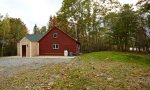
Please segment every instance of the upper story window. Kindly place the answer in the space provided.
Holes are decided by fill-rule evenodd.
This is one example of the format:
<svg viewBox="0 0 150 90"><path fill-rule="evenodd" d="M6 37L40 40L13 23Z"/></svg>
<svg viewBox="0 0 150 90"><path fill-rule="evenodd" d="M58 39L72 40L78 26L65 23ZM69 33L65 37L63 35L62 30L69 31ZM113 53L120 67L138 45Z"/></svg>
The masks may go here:
<svg viewBox="0 0 150 90"><path fill-rule="evenodd" d="M53 38L58 38L58 33L54 33L53 36Z"/></svg>

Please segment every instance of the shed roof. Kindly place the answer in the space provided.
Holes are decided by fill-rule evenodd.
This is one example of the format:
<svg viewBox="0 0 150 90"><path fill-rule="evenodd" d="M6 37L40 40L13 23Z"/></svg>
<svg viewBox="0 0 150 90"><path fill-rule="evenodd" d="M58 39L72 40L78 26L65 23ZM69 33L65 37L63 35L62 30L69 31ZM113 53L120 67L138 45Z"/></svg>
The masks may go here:
<svg viewBox="0 0 150 90"><path fill-rule="evenodd" d="M37 42L45 35L43 34L29 34L25 37L28 39L33 42Z"/></svg>

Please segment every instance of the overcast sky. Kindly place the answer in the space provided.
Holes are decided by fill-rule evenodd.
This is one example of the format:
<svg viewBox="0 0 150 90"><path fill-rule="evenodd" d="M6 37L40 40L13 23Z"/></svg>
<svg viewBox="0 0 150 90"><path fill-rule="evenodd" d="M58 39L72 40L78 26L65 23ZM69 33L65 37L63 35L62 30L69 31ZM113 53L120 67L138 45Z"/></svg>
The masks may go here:
<svg viewBox="0 0 150 90"><path fill-rule="evenodd" d="M29 33L32 33L32 30L35 24L40 27L45 25L46 26L48 22L50 14L51 15L55 15L57 11L61 8L62 2L64 0L0 0L0 12L2 15L6 15L4 14L8 13L10 17L18 18L22 18L21 19L26 25L29 30ZM136 0L118 0L122 3L127 3L134 4L138 1Z"/></svg>

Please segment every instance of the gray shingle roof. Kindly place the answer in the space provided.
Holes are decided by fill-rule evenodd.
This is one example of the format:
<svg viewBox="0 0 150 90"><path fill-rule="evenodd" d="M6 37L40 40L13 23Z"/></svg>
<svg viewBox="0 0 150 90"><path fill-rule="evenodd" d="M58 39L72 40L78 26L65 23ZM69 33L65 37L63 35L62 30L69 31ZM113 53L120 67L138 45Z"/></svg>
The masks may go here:
<svg viewBox="0 0 150 90"><path fill-rule="evenodd" d="M25 37L28 39L33 42L37 42L45 35L43 34L29 34Z"/></svg>

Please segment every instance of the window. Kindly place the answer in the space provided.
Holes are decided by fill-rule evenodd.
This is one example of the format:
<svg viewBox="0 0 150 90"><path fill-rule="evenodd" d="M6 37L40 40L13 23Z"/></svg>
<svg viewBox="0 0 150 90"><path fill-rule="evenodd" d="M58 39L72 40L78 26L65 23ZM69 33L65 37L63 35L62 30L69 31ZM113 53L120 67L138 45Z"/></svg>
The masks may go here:
<svg viewBox="0 0 150 90"><path fill-rule="evenodd" d="M58 33L54 33L53 36L53 38L58 38Z"/></svg>
<svg viewBox="0 0 150 90"><path fill-rule="evenodd" d="M54 49L59 49L59 44L53 44L52 47Z"/></svg>

